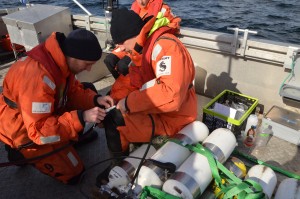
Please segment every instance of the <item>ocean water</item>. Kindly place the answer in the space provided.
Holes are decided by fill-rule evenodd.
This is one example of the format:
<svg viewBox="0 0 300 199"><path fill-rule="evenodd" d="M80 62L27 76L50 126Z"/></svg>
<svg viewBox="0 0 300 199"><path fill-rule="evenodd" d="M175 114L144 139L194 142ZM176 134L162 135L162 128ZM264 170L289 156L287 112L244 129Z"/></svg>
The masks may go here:
<svg viewBox="0 0 300 199"><path fill-rule="evenodd" d="M300 45L300 0L164 0L172 9L173 13L181 18L182 20L181 26L228 33L232 33L232 31L228 31L226 27L237 27L257 31L257 35L251 37L289 43ZM49 4L69 7L73 13L85 13L71 0L31 0L30 3ZM94 15L104 16L103 1L101 0L77 0ZM1 0L0 8L12 7L23 5L17 0ZM130 8L132 0L119 0L119 6L122 6Z"/></svg>

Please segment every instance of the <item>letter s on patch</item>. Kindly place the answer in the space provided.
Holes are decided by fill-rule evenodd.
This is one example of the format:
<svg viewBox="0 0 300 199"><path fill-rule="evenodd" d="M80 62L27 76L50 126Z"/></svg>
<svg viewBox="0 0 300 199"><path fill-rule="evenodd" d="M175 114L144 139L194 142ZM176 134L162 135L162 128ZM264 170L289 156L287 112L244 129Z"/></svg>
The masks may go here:
<svg viewBox="0 0 300 199"><path fill-rule="evenodd" d="M164 75L171 75L171 56L163 56L160 61L159 60L156 64L156 76L157 78Z"/></svg>
<svg viewBox="0 0 300 199"><path fill-rule="evenodd" d="M49 102L32 102L32 113L38 113L36 114L45 113L50 113L51 111L51 103Z"/></svg>

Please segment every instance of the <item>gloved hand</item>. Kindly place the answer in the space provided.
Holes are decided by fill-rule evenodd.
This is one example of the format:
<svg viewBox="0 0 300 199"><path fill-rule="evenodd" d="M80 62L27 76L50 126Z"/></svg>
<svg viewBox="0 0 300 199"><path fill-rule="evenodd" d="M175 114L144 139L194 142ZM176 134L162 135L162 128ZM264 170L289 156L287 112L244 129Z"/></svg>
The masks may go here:
<svg viewBox="0 0 300 199"><path fill-rule="evenodd" d="M126 55L127 56L123 56L125 57L121 59L117 64L117 71L123 75L126 76L129 72L129 64L131 63L131 59L130 57Z"/></svg>
<svg viewBox="0 0 300 199"><path fill-rule="evenodd" d="M157 18L152 15L148 17L144 20L146 22L141 31L137 37L136 39L136 43L134 47L134 49L137 53L141 54L142 52L143 47L148 37L148 34L152 28Z"/></svg>
<svg viewBox="0 0 300 199"><path fill-rule="evenodd" d="M111 54L108 54L104 60L104 64L105 63L107 68L111 73L115 79L118 78L119 74L116 70L115 68L117 64L120 60L120 58L114 54L113 53L109 53Z"/></svg>

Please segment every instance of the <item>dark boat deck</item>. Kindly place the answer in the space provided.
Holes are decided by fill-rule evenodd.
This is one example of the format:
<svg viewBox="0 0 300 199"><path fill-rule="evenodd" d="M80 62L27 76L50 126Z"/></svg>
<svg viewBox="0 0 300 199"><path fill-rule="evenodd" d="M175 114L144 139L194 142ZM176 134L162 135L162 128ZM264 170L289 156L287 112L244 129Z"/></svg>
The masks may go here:
<svg viewBox="0 0 300 199"><path fill-rule="evenodd" d="M298 175L300 176L300 157L299 146L273 136L268 143L266 147L259 147L247 148L243 145L241 141L238 141L239 145L236 148L238 151L253 158L260 160L279 169L282 169ZM277 186L283 180L288 177L275 171L277 179ZM245 163L247 167L255 165L253 162L249 161L244 158L240 158Z"/></svg>
<svg viewBox="0 0 300 199"><path fill-rule="evenodd" d="M95 187L95 181L97 174L101 172L108 163L101 164L89 169L93 165L104 159L108 158L105 140L104 129L97 129L99 135L98 139L87 145L81 147L77 150L84 163L87 170L80 184L76 185L65 185L47 176L42 174L37 170L30 166L20 167L16 166L12 166L4 168L0 168L0 180L1 178L0 186L2 192L0 198L7 199L16 199L20 198L27 199L64 199L69 198L78 199L87 198L82 194L90 195ZM0 160L2 162L7 162L7 160L3 144L0 145L0 153L1 155Z"/></svg>

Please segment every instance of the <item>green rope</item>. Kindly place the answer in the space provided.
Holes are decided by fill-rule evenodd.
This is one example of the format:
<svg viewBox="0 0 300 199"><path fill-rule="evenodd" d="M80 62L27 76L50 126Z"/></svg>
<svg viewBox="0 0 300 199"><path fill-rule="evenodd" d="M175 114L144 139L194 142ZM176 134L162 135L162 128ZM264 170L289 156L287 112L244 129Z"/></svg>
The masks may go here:
<svg viewBox="0 0 300 199"><path fill-rule="evenodd" d="M281 84L279 90L279 94L280 92L280 91L284 85L286 81L290 78L291 78L292 74L294 74L295 61L294 57L292 58L291 71Z"/></svg>
<svg viewBox="0 0 300 199"><path fill-rule="evenodd" d="M234 196L238 196L238 198L259 199L265 198L265 195L260 185L256 182L248 179L248 180L243 181L235 176L232 172L231 172L222 164L218 161L214 159L212 153L207 149L200 144L196 144L196 146L187 145L186 147L191 150L195 152L203 155L207 157L212 173L213 176L216 184L222 190L218 193L220 194L224 194L223 199L230 199ZM223 173L226 181L228 182L230 181L226 179L230 179L231 184L222 184L221 180L222 180L219 173L219 170Z"/></svg>
<svg viewBox="0 0 300 199"><path fill-rule="evenodd" d="M194 152L204 155L207 159L216 185L220 188L220 192L215 196L217 197L222 195L222 199L232 199L235 195L239 199L263 199L267 197L264 193L260 184L252 180L248 179L243 181L237 177L222 164L214 158L212 152L208 149L204 147L200 144L192 145L183 145L179 140L173 139L169 139L169 140L186 148ZM174 196L153 187L147 186L142 189L143 190L140 196L141 199L145 199L148 197L155 199L179 199L179 197ZM224 179L226 183L222 183L222 179ZM235 155L238 152L234 151Z"/></svg>
<svg viewBox="0 0 300 199"><path fill-rule="evenodd" d="M250 179L243 181L237 177L231 172L222 164L214 158L212 152L204 147L200 144L196 144L195 146L191 145L182 145L182 143L174 139L169 140L172 141L197 153L204 155L207 159L211 169L213 178L214 178L216 184L221 190L218 195L224 194L223 199L230 199L234 196L238 196L238 199L261 199L266 198L266 195L264 194L260 184ZM224 180L231 183L229 184L223 184L220 176L219 169L224 175Z"/></svg>

